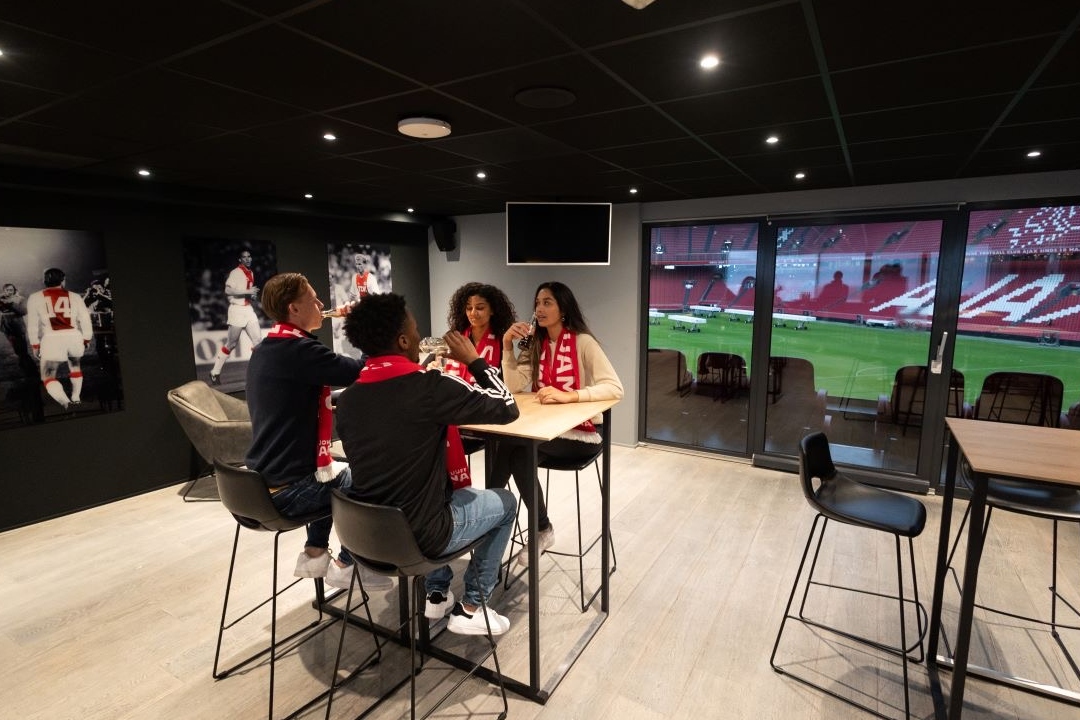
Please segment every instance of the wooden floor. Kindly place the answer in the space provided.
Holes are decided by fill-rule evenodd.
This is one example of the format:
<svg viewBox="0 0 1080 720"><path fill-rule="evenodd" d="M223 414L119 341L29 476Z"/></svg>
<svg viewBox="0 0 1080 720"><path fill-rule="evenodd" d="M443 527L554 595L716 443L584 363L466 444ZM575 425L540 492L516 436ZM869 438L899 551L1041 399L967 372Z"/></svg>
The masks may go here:
<svg viewBox="0 0 1080 720"><path fill-rule="evenodd" d="M615 448L613 455L613 524L619 568L612 578L612 613L544 707L511 695L509 717L526 719L659 720L670 718L865 718L870 716L778 674L769 667L769 653L813 516L798 489L797 477L708 457L653 448ZM172 487L0 535L0 657L4 658L0 687L3 717L105 719L266 717L267 665L218 681L210 676L234 522L217 502L184 503ZM1006 512L995 514L980 585L981 597L1035 612L1047 607L1050 525ZM781 648L783 663L821 676L837 691L871 701L888 715L902 716L900 668L895 660L854 649L849 643L794 627ZM1046 634L982 616L974 633L973 660L993 662L1029 678L1080 688ZM541 619L545 640L544 668L554 668L596 613L576 613L576 566L568 560L543 557ZM894 583L893 551L888 539L841 527L819 561L825 576ZM276 718L326 686L340 627L336 626L279 662ZM971 679L965 718L1076 719L1080 710ZM394 646L375 669L364 673L334 702L332 718L353 718L365 709L383 686L401 676L407 657ZM522 676L527 668L525 593L521 581L494 599L515 625L499 643L505 672ZM269 586L271 536L243 531L236 597L252 599ZM486 682L469 681L436 716L444 718L493 718L500 708ZM823 607L831 619L852 620L871 630L893 628L893 608L833 596ZM928 607L941 501L928 497L928 529L916 544L920 589ZM572 542L572 482L564 475L553 479L551 506L559 549ZM1064 529L1062 553L1069 573L1060 585L1075 598L1080 594L1080 539L1073 525ZM268 616L256 615L237 627L224 652L231 657L268 636ZM282 605L283 624L294 627L312 618L309 582L292 589ZM913 718L932 717L924 666L912 666ZM436 699L432 686L457 673L435 662L418 677L422 706ZM407 717L407 689L371 714L375 719ZM280 568L289 575L303 537L296 533L283 535ZM349 628L346 665L370 651L371 638ZM437 641L467 652L481 641L442 634ZM386 621L393 616L385 593L374 596L375 612ZM597 504L595 486L583 478L593 515ZM947 620L953 620L954 594L947 598ZM598 560L590 560L590 582L596 582ZM1080 651L1080 632L1066 638ZM322 705L302 717L323 717Z"/></svg>

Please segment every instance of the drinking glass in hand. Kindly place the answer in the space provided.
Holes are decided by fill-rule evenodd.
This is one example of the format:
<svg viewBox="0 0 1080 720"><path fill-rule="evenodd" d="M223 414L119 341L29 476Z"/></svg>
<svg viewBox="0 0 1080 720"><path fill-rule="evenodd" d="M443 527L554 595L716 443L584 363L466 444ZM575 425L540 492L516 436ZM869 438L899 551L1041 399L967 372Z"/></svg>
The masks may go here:
<svg viewBox="0 0 1080 720"><path fill-rule="evenodd" d="M440 337L423 337L419 343L419 350L424 354L432 353L438 355L449 355L449 348L445 340Z"/></svg>

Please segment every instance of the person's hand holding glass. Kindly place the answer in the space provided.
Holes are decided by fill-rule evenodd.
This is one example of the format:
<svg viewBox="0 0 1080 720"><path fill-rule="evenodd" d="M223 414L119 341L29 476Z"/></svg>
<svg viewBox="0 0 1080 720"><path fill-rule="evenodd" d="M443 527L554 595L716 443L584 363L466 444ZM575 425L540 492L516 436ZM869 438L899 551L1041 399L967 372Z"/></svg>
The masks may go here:
<svg viewBox="0 0 1080 720"><path fill-rule="evenodd" d="M442 369L445 358L452 359L467 366L478 357L476 350L471 341L460 333L451 331L440 337L425 337L420 340L419 349L422 357L421 364L427 369Z"/></svg>

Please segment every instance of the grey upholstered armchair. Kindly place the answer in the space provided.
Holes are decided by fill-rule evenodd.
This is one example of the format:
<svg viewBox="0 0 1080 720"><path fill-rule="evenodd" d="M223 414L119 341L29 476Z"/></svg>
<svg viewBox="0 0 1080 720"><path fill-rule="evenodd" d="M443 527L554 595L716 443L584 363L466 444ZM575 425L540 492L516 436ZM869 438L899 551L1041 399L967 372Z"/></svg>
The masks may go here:
<svg viewBox="0 0 1080 720"><path fill-rule="evenodd" d="M167 398L177 419L200 457L210 468L215 459L225 463L242 464L252 440L252 431L250 417L246 403L242 400L213 389L203 381L195 380L168 391ZM203 470L193 467L189 484L183 494L185 500L197 480L205 474Z"/></svg>

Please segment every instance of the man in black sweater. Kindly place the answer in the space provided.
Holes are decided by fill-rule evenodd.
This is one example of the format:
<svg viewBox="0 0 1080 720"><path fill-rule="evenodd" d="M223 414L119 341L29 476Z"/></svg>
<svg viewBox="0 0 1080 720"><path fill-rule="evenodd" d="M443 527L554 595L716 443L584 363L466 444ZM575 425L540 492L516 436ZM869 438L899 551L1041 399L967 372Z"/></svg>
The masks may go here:
<svg viewBox="0 0 1080 720"><path fill-rule="evenodd" d="M271 278L262 289L262 308L275 323L264 340L254 349L247 370L246 395L253 426L253 441L246 458L247 466L259 472L267 483L274 505L284 517L295 517L326 509L327 517L308 525L307 544L298 559L295 574L299 577L324 577L330 586L348 589L351 578L351 559L344 547L333 563L328 548L332 522L329 513L332 487L347 488L352 481L348 465L331 461L329 452L332 424L328 387L349 385L357 379L361 366L356 359L334 353L311 334L322 324L322 304L306 277L298 273L282 273ZM364 574L365 586L371 589L387 589L393 585L389 578L371 573Z"/></svg>
<svg viewBox="0 0 1080 720"><path fill-rule="evenodd" d="M344 323L349 342L369 356L359 381L341 393L336 412L337 428L352 470L353 483L349 494L365 502L402 508L423 553L433 556L449 553L483 537L471 560L464 579L464 596L456 605L450 589L452 570L445 566L426 576L427 618L440 619L449 611L448 630L461 634L484 634L488 626L479 610L482 597L487 598L497 582L499 567L516 515L515 497L506 489L482 490L468 486L454 490L451 478L464 474L464 458L455 426L470 423L504 424L513 421L520 413L514 399L493 368L478 356L471 342L457 331L445 334L451 358L467 365L477 384L472 385L455 376L425 370L418 364L420 337L415 320L400 295L369 295L352 310ZM492 634L500 634L509 629L509 620L488 608Z"/></svg>

